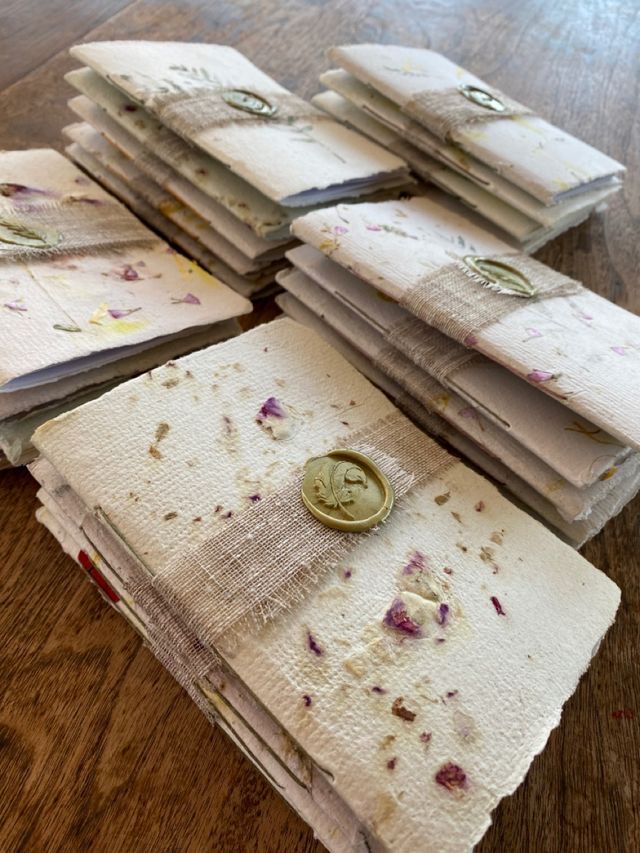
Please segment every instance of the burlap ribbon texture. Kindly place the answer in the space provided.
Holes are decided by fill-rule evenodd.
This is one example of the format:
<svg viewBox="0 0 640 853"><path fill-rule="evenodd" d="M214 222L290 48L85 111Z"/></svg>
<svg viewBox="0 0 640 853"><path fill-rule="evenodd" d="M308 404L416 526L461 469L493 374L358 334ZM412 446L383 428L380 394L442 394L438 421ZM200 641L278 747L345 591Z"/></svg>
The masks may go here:
<svg viewBox="0 0 640 853"><path fill-rule="evenodd" d="M23 260L46 258L62 254L87 254L137 244L152 244L160 240L121 205L114 201L72 196L58 200L31 204L0 202L0 261Z"/></svg>
<svg viewBox="0 0 640 853"><path fill-rule="evenodd" d="M188 624L202 641L213 648L223 636L228 641L235 628L254 629L304 600L311 588L316 584L369 535L376 535L378 527L366 533L348 533L325 526L306 509L300 497L301 472L277 491L228 521L225 527L199 546L169 563L153 580L155 589L182 621ZM390 480L396 494L396 502L417 486L443 471L455 460L397 411L343 440L343 446L367 454Z"/></svg>
<svg viewBox="0 0 640 853"><path fill-rule="evenodd" d="M427 90L417 93L402 107L402 111L409 117L444 141L452 141L455 132L475 124L520 116L533 115L531 110L498 90L487 87L483 84L482 88L460 86L433 90ZM496 109L470 99L463 93L469 89L487 96L485 102L500 105L501 109Z"/></svg>
<svg viewBox="0 0 640 853"><path fill-rule="evenodd" d="M504 254L482 259L508 265L528 280L535 293L526 299L505 287L502 292L498 292L499 284L474 272L462 259L458 260L430 272L404 295L400 304L416 317L437 329L448 337L467 346L475 346L477 333L488 326L501 320L530 302L575 295L584 290L580 283L552 269L523 253ZM454 361L459 357L454 352L446 355Z"/></svg>

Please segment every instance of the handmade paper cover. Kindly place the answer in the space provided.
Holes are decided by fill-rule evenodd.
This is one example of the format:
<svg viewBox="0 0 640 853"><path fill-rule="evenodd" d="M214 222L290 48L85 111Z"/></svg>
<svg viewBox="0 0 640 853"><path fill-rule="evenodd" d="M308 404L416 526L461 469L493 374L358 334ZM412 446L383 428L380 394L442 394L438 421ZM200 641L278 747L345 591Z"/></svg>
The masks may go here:
<svg viewBox="0 0 640 853"><path fill-rule="evenodd" d="M543 299L503 295L500 305L508 312L465 338L467 343L618 439L623 444L640 449L640 318L564 277L560 277L562 285L574 291L572 295ZM446 333L465 318L442 296L438 278L468 256L502 257L516 266L525 264L526 256L507 258L512 248L450 210L434 192L424 197L390 203L342 205L308 214L296 220L292 232L388 296L407 305L418 291L427 303L420 317ZM470 277L464 278L465 295L481 302L490 298L495 309L494 293ZM536 269L555 280L554 272L540 264Z"/></svg>
<svg viewBox="0 0 640 853"><path fill-rule="evenodd" d="M428 134L422 127L407 119L393 102L345 71L336 69L325 72L320 78L324 85L338 92L379 127L383 126L387 133L392 132L396 138L388 147L406 159L419 171L431 171L434 163L441 165L436 177L450 183L456 196L459 191L491 210L493 214L502 216L501 203L514 211L516 224L522 229L528 219L558 233L578 221L597 205L620 188L620 180L615 178L591 189L584 189L574 196L570 195L551 205L545 204L511 182L502 173L477 159L457 145ZM459 179L463 176L477 188L475 196L468 185ZM443 165L459 176L457 181L447 172L442 171ZM418 159L416 152L423 154L424 160ZM484 190L486 195L477 193L478 188ZM490 205L486 196L495 200Z"/></svg>
<svg viewBox="0 0 640 853"><path fill-rule="evenodd" d="M286 291L276 297L276 302L286 315L313 330L394 401L396 405L429 434L442 439L491 478L506 488L508 497L513 497L530 512L541 518L551 529L576 548L580 547L600 530L609 517L607 513L601 513L601 527L595 527L591 514L588 520L567 522L551 503L510 470L499 460L489 454L434 412L429 410L380 369L371 360L290 292Z"/></svg>
<svg viewBox="0 0 640 853"><path fill-rule="evenodd" d="M494 118L460 126L450 132L450 140L544 203L550 204L571 194L594 186L624 172L624 167L616 161L549 123L533 113L504 117L488 111ZM386 45L362 44L334 48L329 51L330 58L361 81L368 84L399 106L403 113L432 132L435 126L421 105L425 95L444 94L464 85L491 92L491 87L478 78L439 54L425 49ZM464 105L463 94L459 99ZM508 160L503 154L509 152Z"/></svg>
<svg viewBox="0 0 640 853"><path fill-rule="evenodd" d="M251 304L167 246L61 155L49 149L0 153L0 184L11 219L29 218L40 209L48 210L55 223L58 210L82 210L84 204L95 222L88 238L100 243L99 223L102 210L115 212L148 237L148 244L63 254L45 258L1 259L2 275L0 282L0 385L3 391L40 384L125 356L167 336L219 322L249 311Z"/></svg>
<svg viewBox="0 0 640 853"><path fill-rule="evenodd" d="M431 838L435 850L465 850L481 837L500 798L514 791L546 740L617 608L620 593L612 582L458 461L404 496L380 534L366 537L337 568L327 570L301 602L263 627L219 639L216 648L226 664L331 781L334 789L378 842L400 852L413 850ZM160 578L171 561L244 516L281 487L309 457L342 443L351 433L395 412L393 405L331 349L297 325L283 319L158 370L40 428L36 444L86 506L96 511L139 563ZM420 638L389 616L403 606L433 614ZM267 399L277 396L287 417L259 416ZM480 557L485 547L495 547L497 572ZM115 463L106 471L97 464L96 446ZM175 612L188 622L189 612L174 602ZM431 440L415 432L427 453ZM209 592L205 585L199 602L205 605ZM509 684L509 690L495 690L496 682Z"/></svg>
<svg viewBox="0 0 640 853"><path fill-rule="evenodd" d="M452 390L448 389L387 343L383 337L349 308L316 286L314 282L296 270L280 274L278 278L282 285L351 342L380 369L387 373L426 408L439 414L456 429L491 455L497 458L554 505L559 513L569 522L590 518L594 525L602 526L602 507L606 509L605 521L618 512L635 494L640 486L640 458L637 453L621 461L614 477L607 477L587 487L578 488L565 480L542 458L527 449L511 435Z"/></svg>
<svg viewBox="0 0 640 853"><path fill-rule="evenodd" d="M364 193L381 186L399 185L407 179L408 171L403 160L329 119L310 105L298 99L261 71L239 52L228 46L196 43L117 41L89 43L72 47L71 55L87 64L175 132L221 162L273 200L291 206L310 204ZM229 106L221 95L229 92L248 92L277 110L266 118ZM196 122L176 112L175 100L188 101L190 97L198 98ZM208 122L201 122L203 97L216 101L217 114Z"/></svg>
<svg viewBox="0 0 640 853"><path fill-rule="evenodd" d="M381 298L378 291L310 246L304 245L290 251L287 256L292 263L326 291L344 304L409 358L463 398L483 416L491 420L572 484L580 488L593 483L601 477L608 479L615 475L617 466L631 451L604 431L574 414L570 409L531 386L497 363L480 355L445 375L438 371L436 357L443 344L455 355L457 351L464 357L466 350L462 345L449 344L438 331L419 321L410 322L411 316L397 304Z"/></svg>
<svg viewBox="0 0 640 853"><path fill-rule="evenodd" d="M477 183L403 139L399 135L334 91L327 91L311 98L313 103L403 157L420 177L444 190L500 228L508 235L507 239L528 253L533 253L563 231L578 224L585 219L594 208L595 204L601 204L614 190L600 190L587 194L595 198L589 205L581 198L581 206L574 210L563 213L558 210L572 204L577 207L574 199L550 208L540 208L543 213L537 217L552 220L545 225L537 221L494 194L487 184ZM557 212L556 216L550 215L549 211Z"/></svg>

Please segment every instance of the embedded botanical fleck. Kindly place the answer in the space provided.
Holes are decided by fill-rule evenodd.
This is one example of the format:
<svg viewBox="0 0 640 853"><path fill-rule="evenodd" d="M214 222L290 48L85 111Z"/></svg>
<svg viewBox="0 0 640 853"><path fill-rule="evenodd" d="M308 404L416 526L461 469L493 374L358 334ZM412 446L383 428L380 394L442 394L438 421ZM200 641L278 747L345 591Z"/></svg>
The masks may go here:
<svg viewBox="0 0 640 853"><path fill-rule="evenodd" d="M436 620L439 625L443 627L447 625L449 619L449 615L450 609L448 603L441 603L438 608L437 613Z"/></svg>
<svg viewBox="0 0 640 853"><path fill-rule="evenodd" d="M197 296L192 293L188 293L181 298L173 297L171 299L172 304L177 304L200 305L201 301Z"/></svg>
<svg viewBox="0 0 640 853"><path fill-rule="evenodd" d="M451 495L448 490L446 493L439 495L434 498L435 503L440 506L445 504L449 500Z"/></svg>
<svg viewBox="0 0 640 853"><path fill-rule="evenodd" d="M344 669L351 674L358 678L362 678L368 670L368 664L362 655L354 655L344 660L343 665Z"/></svg>
<svg viewBox="0 0 640 853"><path fill-rule="evenodd" d="M24 304L22 300L18 299L3 304L3 308L4 307L12 311L19 312L26 312L28 309Z"/></svg>
<svg viewBox="0 0 640 853"><path fill-rule="evenodd" d="M451 514L454 519L460 524L463 524L462 519L459 513L451 510Z"/></svg>
<svg viewBox="0 0 640 853"><path fill-rule="evenodd" d="M474 719L468 714L460 710L456 709L453 715L454 729L457 735L464 741L472 741L477 737L478 731Z"/></svg>
<svg viewBox="0 0 640 853"><path fill-rule="evenodd" d="M176 511L172 511L167 513L164 516L164 520L166 521L174 519L179 515Z"/></svg>
<svg viewBox="0 0 640 853"><path fill-rule="evenodd" d="M397 697L392 704L392 714L408 722L413 722L417 714L404 706L403 701L404 703L403 697Z"/></svg>
<svg viewBox="0 0 640 853"><path fill-rule="evenodd" d="M427 746L431 743L432 739L432 734L431 732L423 731L420 735L419 737L420 741L426 745Z"/></svg>
<svg viewBox="0 0 640 853"><path fill-rule="evenodd" d="M324 654L324 650L312 633L309 630L307 633L307 642L309 650L316 656L321 656Z"/></svg>
<svg viewBox="0 0 640 853"><path fill-rule="evenodd" d="M498 545L503 545L504 530L496 531L498 530L492 532L489 538L494 543Z"/></svg>
<svg viewBox="0 0 640 853"><path fill-rule="evenodd" d="M313 701L312 696L308 694L304 694L302 698L305 707L309 707L312 705Z"/></svg>
<svg viewBox="0 0 640 853"><path fill-rule="evenodd" d="M494 596L491 596L491 601L495 609L497 614L501 616L507 616L498 598Z"/></svg>
<svg viewBox="0 0 640 853"><path fill-rule="evenodd" d="M293 425L293 420L290 412L287 408L278 398L272 396L267 398L261 406L256 416L256 423L273 438L277 440L287 438L291 436Z"/></svg>
<svg viewBox="0 0 640 853"><path fill-rule="evenodd" d="M150 445L148 451L151 456L156 459L162 459L163 455L157 446L167 435L170 430L170 425L165 422L160 422L157 427L153 444Z"/></svg>
<svg viewBox="0 0 640 853"><path fill-rule="evenodd" d="M480 512L484 511L485 507L485 502L481 500L476 503L474 508L476 512Z"/></svg>
<svg viewBox="0 0 640 853"><path fill-rule="evenodd" d="M417 572L423 571L426 567L426 556L416 549L410 556L408 561L404 566L402 570L402 575L411 575Z"/></svg>
<svg viewBox="0 0 640 853"><path fill-rule="evenodd" d="M397 762L397 757L393 757L387 761L386 765L388 770L394 770L396 766Z"/></svg>
<svg viewBox="0 0 640 853"><path fill-rule="evenodd" d="M407 636L412 637L419 638L423 636L421 625L409 615L407 605L402 599L396 598L386 613L383 620L384 625Z"/></svg>
<svg viewBox="0 0 640 853"><path fill-rule="evenodd" d="M396 735L392 734L389 734L384 736L379 745L380 750L388 749L396 740Z"/></svg>
<svg viewBox="0 0 640 853"><path fill-rule="evenodd" d="M441 767L435 775L435 782L450 791L464 790L467 786L467 781L466 772L458 765L450 762L441 766Z"/></svg>
<svg viewBox="0 0 640 853"><path fill-rule="evenodd" d="M375 685L371 687L371 692L372 692L379 695L384 695L387 691L379 685Z"/></svg>
<svg viewBox="0 0 640 853"><path fill-rule="evenodd" d="M172 377L172 378L166 380L161 383L163 386L169 389L175 387L179 384L180 380L176 377Z"/></svg>
<svg viewBox="0 0 640 853"><path fill-rule="evenodd" d="M499 567L495 561L495 549L490 546L482 546L480 549L480 556L481 560L491 566L493 574L497 574L499 570Z"/></svg>

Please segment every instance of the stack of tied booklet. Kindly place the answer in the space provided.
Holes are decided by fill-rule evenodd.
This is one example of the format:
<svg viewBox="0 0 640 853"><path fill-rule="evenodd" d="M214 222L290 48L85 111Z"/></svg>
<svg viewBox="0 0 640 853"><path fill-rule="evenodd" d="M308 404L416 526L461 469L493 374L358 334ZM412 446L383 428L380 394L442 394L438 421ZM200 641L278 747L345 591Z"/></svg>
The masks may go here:
<svg viewBox="0 0 640 853"><path fill-rule="evenodd" d="M71 156L155 228L244 296L252 296L272 283L291 239L288 226L294 216L327 203L374 193L395 195L410 182L408 166L402 159L330 118L328 114L289 92L232 47L206 44L123 41L84 44L71 49L71 54L86 66L65 77L81 94L69 103L82 122L66 128Z"/></svg>
<svg viewBox="0 0 640 853"><path fill-rule="evenodd" d="M574 544L580 545L592 536L636 494L640 485L640 369L640 319L496 238L482 226L458 215L446 196L434 189L429 195L402 201L341 205L307 214L294 222L293 231L305 244L287 253L296 269L278 275L288 293L280 302L285 311L335 340L344 353L428 429L443 437L504 484Z"/></svg>
<svg viewBox="0 0 640 853"><path fill-rule="evenodd" d="M311 827L330 851L466 851L483 836L500 799L515 791L560 718L561 711L614 618L621 593L612 581L412 424L342 356L306 328L286 317L157 369L41 426L34 439L41 455L31 468L41 485L39 518L145 638L151 649L212 721L220 725Z"/></svg>
<svg viewBox="0 0 640 853"><path fill-rule="evenodd" d="M431 50L376 44L359 44L330 49L329 58L340 68L326 72L320 80L331 90L315 97L315 104L404 158L420 176L448 191L502 229L517 246L530 253L565 230L582 221L618 189L625 169L621 164L542 119L533 111Z"/></svg>
<svg viewBox="0 0 640 853"><path fill-rule="evenodd" d="M44 149L0 152L0 465L22 464L34 455L30 437L37 426L51 417L100 394L123 380L180 355L224 339L240 331L235 317L251 311L250 302L176 252L59 153Z"/></svg>

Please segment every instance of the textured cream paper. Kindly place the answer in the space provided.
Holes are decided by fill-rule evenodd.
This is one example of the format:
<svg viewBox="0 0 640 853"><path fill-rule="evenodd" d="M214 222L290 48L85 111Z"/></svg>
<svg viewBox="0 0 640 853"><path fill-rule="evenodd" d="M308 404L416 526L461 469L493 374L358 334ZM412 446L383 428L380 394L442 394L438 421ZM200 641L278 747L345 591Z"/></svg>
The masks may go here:
<svg viewBox="0 0 640 853"><path fill-rule="evenodd" d="M540 301L514 298L518 304L512 313L477 333L474 348L494 360L627 445L640 450L640 318L584 288L578 296ZM308 214L294 222L293 233L398 302L428 274L467 254L486 255L509 253L508 245L450 210L433 191L429 196L391 203L342 205Z"/></svg>
<svg viewBox="0 0 640 853"><path fill-rule="evenodd" d="M539 393L536 389L495 362L443 338L439 332L415 319L397 304L380 298L378 291L310 246L304 245L290 251L287 256L292 263L391 342L404 354L465 400L570 482L579 488L593 483L601 477L615 475L615 467L631 452L615 439L589 422L579 418L570 410L552 398ZM472 356L471 361L449 374L442 376L428 354L427 345L442 341L463 358Z"/></svg>
<svg viewBox="0 0 640 853"><path fill-rule="evenodd" d="M131 160L119 152L117 148L86 122L72 125L63 129L63 134L97 159L102 166L128 185L161 214L165 216L193 239L201 243L204 248L220 258L223 262L240 275L250 276L260 274L274 264L271 256L258 260L250 258L237 249L233 244L212 229L210 225L196 213L158 185L155 181L139 170Z"/></svg>
<svg viewBox="0 0 640 853"><path fill-rule="evenodd" d="M275 299L286 315L313 330L342 355L365 376L393 400L395 404L429 434L445 440L452 447L501 485L529 511L541 518L551 529L576 548L582 547L610 518L608 507L598 507L598 514L601 519L600 527L596 527L594 513L590 513L589 520L567 523L552 504L511 471L499 460L490 455L434 412L428 410L381 370L367 357L292 294L285 291Z"/></svg>
<svg viewBox="0 0 640 853"><path fill-rule="evenodd" d="M121 382L175 358L232 337L240 331L237 321L231 320L216 324L199 332L174 337L164 343L153 346L135 355L120 359L107 365L50 383L32 388L0 395L0 450L12 465L24 465L36 454L30 439L36 428L48 420L106 392ZM7 415L13 407L12 418Z"/></svg>
<svg viewBox="0 0 640 853"><path fill-rule="evenodd" d="M464 175L419 149L358 107L334 91L326 91L312 98L312 102L332 115L400 155L407 161L415 173L428 183L432 183L459 199L464 204L504 231L510 241L521 250L532 253L566 230L584 221L597 205L600 210L605 200L619 188L604 189L587 194L592 198L590 203L580 197L580 206L573 200L548 208L542 208L539 217L552 220L551 224L543 225L491 192L487 187L474 182ZM562 214L559 209L570 205L578 209Z"/></svg>
<svg viewBox="0 0 640 853"><path fill-rule="evenodd" d="M486 121L456 130L452 133L452 141L516 185L546 204L551 204L571 194L595 187L600 183L625 172L621 164L535 115ZM487 89L483 81L433 51L388 45L363 45L336 47L329 51L330 58L358 79L371 86L393 102L407 115L407 106L418 93L442 91L465 84Z"/></svg>
<svg viewBox="0 0 640 853"><path fill-rule="evenodd" d="M400 851L415 850L427 838L433 850L465 850L480 838L500 797L513 792L560 717L561 710L614 616L619 599L618 588L574 552L499 495L493 487L459 463L413 495L385 526L384 543L371 536L286 619L271 624L256 637L234 637L234 657L219 647L229 666L311 758L332 775L334 788L381 843ZM179 362L179 384L167 390L164 369L111 392L108 408L100 399L39 429L37 445L89 508L99 506L112 527L150 570L160 570L176 553L196 544L226 521L215 508L240 512L249 505L251 489L273 492L307 456L338 443L346 433L394 408L338 355L305 330L283 319ZM424 640L404 641L381 623L397 595L413 602L422 577L436 599L445 595L452 615L445 627L433 621ZM290 434L277 440L255 422L256 412L270 392L276 392L290 413ZM436 777L449 762L463 768L466 786L456 794L436 782ZM91 435L116 463L109 471L97 467ZM403 573L417 552L425 555L427 573ZM150 453L160 422L171 427L157 447L162 459ZM67 451L80 431L89 437L71 460ZM410 722L391 713L395 701L417 716ZM494 547L498 574L479 555ZM316 640L323 654L312 651L309 634ZM433 733L429 747L419 736L422 732ZM509 684L509 690L495 690L496 681Z"/></svg>
<svg viewBox="0 0 640 853"><path fill-rule="evenodd" d="M607 512L615 515L636 493L640 484L640 456L634 454L621 462L616 476L584 488L577 488L558 475L542 458L523 447L516 439L487 419L476 409L451 390L446 388L385 341L383 337L342 303L319 288L299 271L280 274L279 280L282 285L356 346L380 369L387 373L424 406L440 415L466 436L477 443L482 449L500 460L553 504L561 515L569 522L590 518L606 502Z"/></svg>
<svg viewBox="0 0 640 853"><path fill-rule="evenodd" d="M459 179L464 176L477 188L486 192L470 197L484 208L486 196L494 200L491 208L501 216L506 214L506 210L500 211L500 203L514 212L515 221L522 227L528 219L556 233L585 217L597 205L620 188L620 179L613 178L600 188L588 189L550 205L545 204L516 186L492 168L472 156L457 145L444 142L424 132L422 128L407 120L393 102L343 70L331 70L321 75L321 82L344 97L356 110L358 114L363 114L373 123L376 131L380 128L394 137L383 144L396 151L410 162L420 154L426 159L416 161L424 171L431 169L434 163L458 176L458 182L447 172L437 172L438 178L447 180L455 191L470 192L470 187Z"/></svg>
<svg viewBox="0 0 640 853"><path fill-rule="evenodd" d="M68 101L73 112L96 129L123 155L129 159L138 170L196 213L218 233L233 245L248 258L264 260L280 256L282 249L290 240L275 241L260 237L247 225L164 162L113 119L105 110L82 94Z"/></svg>
<svg viewBox="0 0 640 853"><path fill-rule="evenodd" d="M122 201L142 220L146 222L166 239L180 248L187 256L192 258L204 269L223 282L243 297L251 298L273 283L273 275L270 271L264 275L254 276L252 280L235 272L219 258L204 248L202 244L190 237L172 221L157 211L127 184L102 166L95 158L76 143L73 143L65 149L70 158L88 172L110 192Z"/></svg>
<svg viewBox="0 0 640 853"><path fill-rule="evenodd" d="M309 118L287 122L237 122L197 133L188 141L223 163L253 186L278 203L297 206L365 193L382 186L392 186L405 182L408 174L406 164L383 149L333 121ZM268 99L288 95L287 90L263 73L239 52L227 46L170 42L93 42L73 47L71 53L153 114L158 112L157 103L166 92L186 92L208 85L217 89L246 90ZM167 125L180 134L180 124L167 119Z"/></svg>
<svg viewBox="0 0 640 853"><path fill-rule="evenodd" d="M219 322L249 311L251 304L158 240L151 248L138 247L25 262L3 262L0 283L0 386L7 390L41 384L119 358L160 341L163 337ZM36 204L43 199L56 200L73 195L95 208L109 197L61 155L49 149L0 153L0 181L16 206ZM190 301L182 301L191 293Z"/></svg>

